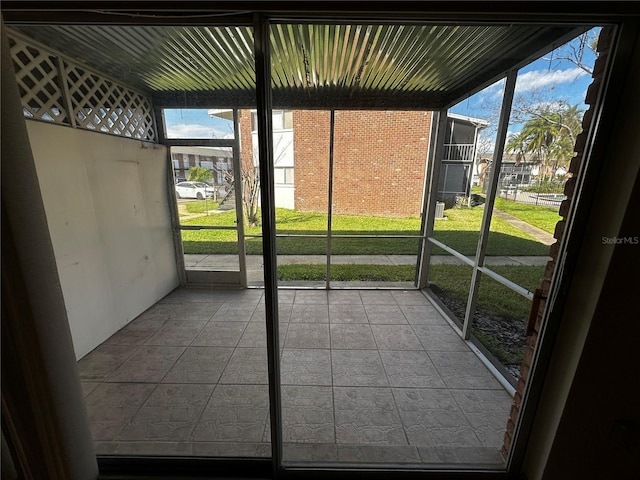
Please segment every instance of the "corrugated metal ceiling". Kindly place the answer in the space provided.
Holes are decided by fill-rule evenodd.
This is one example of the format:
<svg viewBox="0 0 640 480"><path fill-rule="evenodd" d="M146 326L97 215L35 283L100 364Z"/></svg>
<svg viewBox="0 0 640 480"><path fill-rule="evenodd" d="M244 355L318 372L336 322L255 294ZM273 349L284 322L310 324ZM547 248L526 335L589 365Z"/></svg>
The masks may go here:
<svg viewBox="0 0 640 480"><path fill-rule="evenodd" d="M389 107L406 108L439 108L468 91L483 85L508 68L518 64L548 45L548 49L577 31L575 27L539 25L409 25L387 24L273 24L271 30L274 105L319 108ZM253 104L255 81L252 28L248 27L105 26L23 26L16 29L40 42L82 61L129 84L155 92L156 103L176 105L188 103L227 106Z"/></svg>

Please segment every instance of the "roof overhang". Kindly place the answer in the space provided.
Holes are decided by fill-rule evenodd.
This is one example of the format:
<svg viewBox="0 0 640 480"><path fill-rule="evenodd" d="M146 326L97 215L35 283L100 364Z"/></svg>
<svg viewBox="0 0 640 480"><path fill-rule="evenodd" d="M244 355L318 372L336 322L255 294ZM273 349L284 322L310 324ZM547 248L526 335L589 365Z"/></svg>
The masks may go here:
<svg viewBox="0 0 640 480"><path fill-rule="evenodd" d="M435 110L447 108L503 77L506 71L522 66L590 28L591 24L506 22L502 20L494 22L416 21L404 23L389 20L301 19L286 21L282 16L271 24L272 89L274 108ZM116 26L113 13L101 24L78 24L76 11L73 24L62 25L28 24L24 16L11 26L13 30L129 85L150 93L155 106L181 108L196 107L225 109L255 107L255 77L252 27L245 25L152 25L147 15L144 25L135 25L122 21ZM136 15L119 13L115 18L135 19ZM89 17L98 15L94 10Z"/></svg>
<svg viewBox="0 0 640 480"><path fill-rule="evenodd" d="M489 125L489 121L473 117L456 114L450 112L447 114L448 118L449 118L463 122L474 126L479 129L484 129Z"/></svg>

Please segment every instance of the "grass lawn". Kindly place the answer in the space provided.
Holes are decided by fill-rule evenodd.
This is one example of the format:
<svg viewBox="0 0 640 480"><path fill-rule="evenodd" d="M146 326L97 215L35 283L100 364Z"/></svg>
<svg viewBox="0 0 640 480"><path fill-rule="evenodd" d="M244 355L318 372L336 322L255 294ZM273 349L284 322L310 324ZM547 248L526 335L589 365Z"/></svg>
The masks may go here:
<svg viewBox="0 0 640 480"><path fill-rule="evenodd" d="M483 213L483 207L475 207L470 209L459 209L453 208L445 211L446 220L436 220L434 228L434 238L451 247L465 255L475 255ZM487 255L548 255L549 248L500 218L494 217L491 222L490 233L487 245ZM436 248L433 253L438 254L445 253Z"/></svg>
<svg viewBox="0 0 640 480"><path fill-rule="evenodd" d="M479 308L483 308L498 316L519 319L526 319L530 308L530 301L485 275L481 280L477 304ZM447 297L462 305L466 305L468 296L472 270L470 266L458 265L432 265L429 270L429 283L437 285ZM532 292L541 285L544 273L544 266L492 266L492 270Z"/></svg>
<svg viewBox="0 0 640 480"><path fill-rule="evenodd" d="M558 209L549 207L530 205L515 202L500 198L496 198L495 203L495 208L520 219L553 235L557 222L562 218L558 215Z"/></svg>
<svg viewBox="0 0 640 480"><path fill-rule="evenodd" d="M485 275L481 278L474 323L472 330L477 339L500 361L505 365L518 365L523 361L524 346L526 342L525 325L531 305L530 301ZM432 290L459 319L463 320L471 278L471 268L460 265L431 265L429 279ZM493 266L492 270L531 291L539 287L544 275L544 266Z"/></svg>
<svg viewBox="0 0 640 480"><path fill-rule="evenodd" d="M369 264L357 265L340 264L331 266L331 277L332 281L380 281L401 282L406 281L411 282L415 280L416 269L416 265L367 265ZM291 264L278 266L278 279L282 281L326 281L326 266L322 265L306 265Z"/></svg>
<svg viewBox="0 0 640 480"><path fill-rule="evenodd" d="M483 211L481 207L471 209L452 209L445 211L449 219L436 221L434 237L465 255L474 255ZM415 217L403 218L391 218L368 216L333 215L333 234L404 235L418 235L420 230L420 219ZM495 217L491 227L492 231L488 246L488 255L548 255L548 248L501 219ZM420 242L416 239L333 239L332 254L339 255L357 254L362 255L401 254L416 254ZM226 254L237 253L236 233L232 231L199 230L201 231L182 231L184 253L213 253ZM285 209L276 209L277 233L321 235L326 235L327 214L299 212ZM277 254L326 254L326 238L288 238L284 237L277 240ZM228 211L183 221L183 225L235 225L235 212ZM261 254L261 242L259 238L246 238L246 254ZM261 227L244 228L247 234L261 234ZM436 249L434 253L444 253Z"/></svg>
<svg viewBox="0 0 640 480"><path fill-rule="evenodd" d="M206 199L208 200L199 200L187 203L185 205L187 212L191 214L201 213L205 213L208 211L218 209L219 203L212 200Z"/></svg>

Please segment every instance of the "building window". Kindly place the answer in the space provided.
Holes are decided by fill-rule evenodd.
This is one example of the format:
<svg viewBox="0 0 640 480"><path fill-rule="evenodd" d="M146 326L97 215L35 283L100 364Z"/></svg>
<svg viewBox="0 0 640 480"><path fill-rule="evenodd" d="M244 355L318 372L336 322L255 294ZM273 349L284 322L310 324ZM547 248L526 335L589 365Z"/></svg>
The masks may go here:
<svg viewBox="0 0 640 480"><path fill-rule="evenodd" d="M284 111L283 120L283 128L286 129L293 129L293 112L291 111Z"/></svg>
<svg viewBox="0 0 640 480"><path fill-rule="evenodd" d="M293 112L289 110L274 110L272 114L274 116L272 117L273 129L275 131L293 129ZM252 132L256 132L258 127L257 126L257 112L252 110L251 115L251 128Z"/></svg>
<svg viewBox="0 0 640 480"><path fill-rule="evenodd" d="M274 170L274 183L281 185L294 185L294 167L276 167Z"/></svg>

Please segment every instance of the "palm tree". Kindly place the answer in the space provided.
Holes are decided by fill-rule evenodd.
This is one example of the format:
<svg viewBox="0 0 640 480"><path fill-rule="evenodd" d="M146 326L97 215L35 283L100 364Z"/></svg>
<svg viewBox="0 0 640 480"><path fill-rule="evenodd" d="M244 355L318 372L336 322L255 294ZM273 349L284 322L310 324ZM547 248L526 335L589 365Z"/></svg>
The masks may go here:
<svg viewBox="0 0 640 480"><path fill-rule="evenodd" d="M555 136L556 130L552 124L541 118L536 117L526 121L520 134L525 138L526 143L525 152L534 154L540 163L543 179L546 179L549 169L548 160L551 146Z"/></svg>
<svg viewBox="0 0 640 480"><path fill-rule="evenodd" d="M521 161L526 161L527 146L527 142L526 135L524 135L522 131L515 134L510 135L508 139L505 147L507 152L515 154L515 161L517 166Z"/></svg>
<svg viewBox="0 0 640 480"><path fill-rule="evenodd" d="M577 105L562 105L554 107L547 106L531 111L530 117L524 124L520 133L512 137L507 144L507 150L534 154L537 158L541 165L542 175L543 180L552 179L559 167L566 167L574 154L573 150L576 137L581 132L581 124L582 112Z"/></svg>

